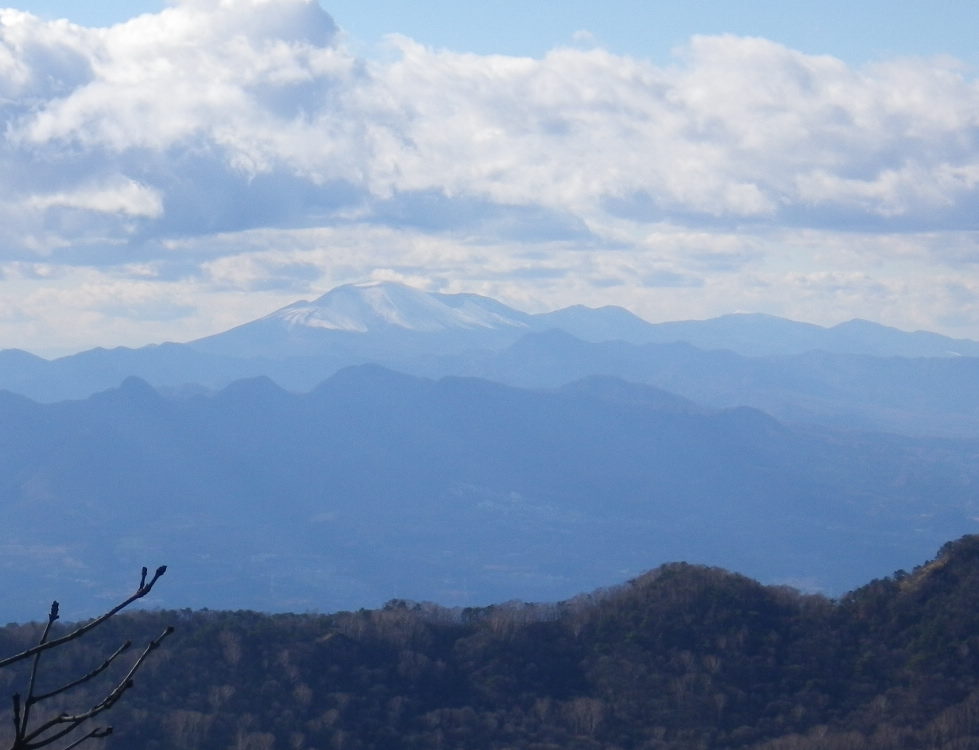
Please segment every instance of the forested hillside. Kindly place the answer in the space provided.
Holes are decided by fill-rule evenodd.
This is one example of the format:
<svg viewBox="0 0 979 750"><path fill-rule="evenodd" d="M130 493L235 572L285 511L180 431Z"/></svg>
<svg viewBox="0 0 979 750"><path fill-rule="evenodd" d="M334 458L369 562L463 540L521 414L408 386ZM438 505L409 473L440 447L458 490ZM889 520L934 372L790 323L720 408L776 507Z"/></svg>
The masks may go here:
<svg viewBox="0 0 979 750"><path fill-rule="evenodd" d="M974 748L979 739L979 537L967 537L945 546L933 562L875 581L835 601L762 584L719 569L681 563L667 565L620 586L554 605L509 604L464 610L395 601L379 610L320 615L266 615L249 612L138 612L110 623L100 635L58 655L75 670L96 664L118 639L173 621L178 632L146 666L136 687L112 713L117 730L106 748L168 749L443 748L554 750L740 748L760 750L818 749ZM10 653L36 635L37 627L22 625L0 630L0 653ZM16 689L15 672L3 671L0 684L8 694Z"/></svg>

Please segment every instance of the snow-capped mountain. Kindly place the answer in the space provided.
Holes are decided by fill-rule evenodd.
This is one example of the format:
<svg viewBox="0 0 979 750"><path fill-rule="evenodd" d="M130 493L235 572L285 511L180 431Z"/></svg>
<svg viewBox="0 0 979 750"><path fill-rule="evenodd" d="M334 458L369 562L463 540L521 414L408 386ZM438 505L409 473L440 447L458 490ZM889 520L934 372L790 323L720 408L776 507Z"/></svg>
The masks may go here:
<svg viewBox="0 0 979 750"><path fill-rule="evenodd" d="M371 282L340 286L311 302L303 301L297 302L270 314L264 320L282 321L289 326L302 326L339 331L366 333L395 328L418 332L436 332L457 329L490 329L511 328L527 330L531 316L515 310L489 298L473 294L451 294L429 293L401 284L390 282Z"/></svg>
<svg viewBox="0 0 979 750"><path fill-rule="evenodd" d="M495 349L508 345L534 328L534 316L518 311L492 299L473 294L452 294L430 293L395 282L375 282L343 285L314 300L293 303L264 317L218 334L189 343L195 350L215 355L239 357L307 357L342 356L345 362L369 361L383 355L384 361L426 353L447 354L489 347Z"/></svg>

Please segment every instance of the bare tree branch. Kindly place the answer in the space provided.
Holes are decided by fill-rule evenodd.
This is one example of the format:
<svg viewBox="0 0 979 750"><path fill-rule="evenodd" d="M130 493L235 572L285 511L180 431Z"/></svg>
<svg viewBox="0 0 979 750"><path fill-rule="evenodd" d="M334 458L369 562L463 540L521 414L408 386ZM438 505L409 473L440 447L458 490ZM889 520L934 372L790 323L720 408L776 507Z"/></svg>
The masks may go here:
<svg viewBox="0 0 979 750"><path fill-rule="evenodd" d="M140 584L136 591L125 600L103 614L63 636L37 645L17 654L0 660L0 668L33 656L39 652L54 648L82 636L104 622L135 601L147 595L152 589L157 580L167 571L167 565L159 566L150 581L146 582L146 569L144 568ZM52 604L52 612L57 620L58 604L55 600Z"/></svg>
<svg viewBox="0 0 979 750"><path fill-rule="evenodd" d="M63 750L71 750L79 745L89 739L100 738L108 736L113 733L113 729L110 725L109 727L99 728L95 728L63 748Z"/></svg>
<svg viewBox="0 0 979 750"><path fill-rule="evenodd" d="M84 722L111 708L134 683L133 678L150 652L158 648L161 642L173 632L174 628L169 626L155 639L150 641L128 672L110 692L98 703L86 711L75 715L62 714L51 719L22 736L25 749L42 747L68 734ZM41 739L43 734L64 723L68 725L49 737Z"/></svg>
<svg viewBox="0 0 979 750"><path fill-rule="evenodd" d="M31 702L36 703L67 691L95 677L109 667L114 660L131 646L131 641L126 641L99 666L87 674L69 683L49 692L33 697Z"/></svg>
<svg viewBox="0 0 979 750"><path fill-rule="evenodd" d="M17 736L22 736L27 730L32 706L35 701L34 692L41 651L36 649L33 658L33 662L29 679L27 693L23 705L23 714L20 721L20 725L17 729ZM59 617L59 609L58 602L54 601L49 612L48 619L39 641L39 645L44 645L48 640L52 626Z"/></svg>
<svg viewBox="0 0 979 750"><path fill-rule="evenodd" d="M132 645L129 641L121 645L98 666L80 677L42 694L35 693L41 656L45 652L79 638L100 625L129 605L150 593L157 580L166 572L166 566L160 566L147 581L148 568L142 567L139 585L133 594L103 614L58 638L50 639L53 624L59 619L59 603L53 602L44 629L36 645L12 656L0 660L0 668L27 659L32 659L25 696L17 693L12 696L13 706L14 741L9 750L37 750L63 740L69 741L60 750L72 750L87 740L105 737L112 733L112 726L96 727L73 739L69 737L86 722L112 708L134 684L134 677L146 659L175 629L169 625L159 636L149 642L122 678L98 701L88 709L77 713L62 713L31 728L31 708L41 702L65 693L91 680L106 671L115 660Z"/></svg>

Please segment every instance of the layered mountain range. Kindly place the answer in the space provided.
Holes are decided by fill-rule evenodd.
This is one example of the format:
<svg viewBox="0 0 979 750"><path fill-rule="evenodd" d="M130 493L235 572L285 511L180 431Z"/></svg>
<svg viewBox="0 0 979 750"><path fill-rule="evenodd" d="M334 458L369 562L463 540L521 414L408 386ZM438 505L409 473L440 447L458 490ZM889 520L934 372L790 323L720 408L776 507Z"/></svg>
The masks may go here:
<svg viewBox="0 0 979 750"><path fill-rule="evenodd" d="M718 565L762 579L833 594L901 567L976 527L979 474L974 343L856 323L826 329L762 316L730 316L712 321L651 325L618 308L572 308L544 315L528 315L476 295L434 295L392 284L348 286L208 339L138 349L96 350L50 362L11 350L0 355L0 499L6 532L0 547L0 597L8 620L41 616L52 598L65 599L66 572L76 581L74 595L91 606L129 586L133 568L165 561L182 574L182 584L163 605L277 611L353 609L400 597L466 606L510 599L550 601L678 559Z"/></svg>
<svg viewBox="0 0 979 750"><path fill-rule="evenodd" d="M220 389L238 379L265 376L289 391L306 392L346 366L373 363L423 377L468 376L524 387L555 387L593 374L608 375L665 389L713 408L752 406L788 422L851 429L890 431L923 436L979 437L979 343L921 331L910 333L858 319L828 328L763 315L735 314L709 320L650 324L624 309L573 307L535 316L473 294L432 294L391 282L341 286L311 302L297 302L256 321L196 341L132 348L96 349L50 361L16 350L0 351L0 387L42 402L79 399L116 386L131 375L170 392Z"/></svg>

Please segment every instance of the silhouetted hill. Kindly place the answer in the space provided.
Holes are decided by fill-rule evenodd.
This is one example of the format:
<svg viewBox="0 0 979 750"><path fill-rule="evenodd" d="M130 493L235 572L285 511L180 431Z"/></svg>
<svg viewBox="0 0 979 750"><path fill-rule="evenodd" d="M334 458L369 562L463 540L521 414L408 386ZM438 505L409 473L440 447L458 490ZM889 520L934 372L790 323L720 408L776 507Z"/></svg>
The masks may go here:
<svg viewBox="0 0 979 750"><path fill-rule="evenodd" d="M166 622L177 625L177 632L145 666L134 689L112 713L117 732L105 746L182 750L217 747L425 750L438 747L502 750L506 748L590 750L724 748L752 750L892 750L896 748L973 748L979 744L979 541L973 535L944 546L936 559L913 570L873 581L836 601L767 585L721 569L685 563L669 563L622 584L554 604L510 603L463 609L393 599L381 609L320 615L268 615L251 612L189 611L138 612L112 621L104 630L48 657L48 673L96 663L126 637L155 636ZM35 636L39 625L0 628L0 653L12 652ZM0 716L4 732L10 717Z"/></svg>
<svg viewBox="0 0 979 750"><path fill-rule="evenodd" d="M718 409L749 405L789 422L839 428L954 437L979 436L979 357L931 358L877 357L816 351L790 356L745 357L730 351L704 350L686 343L636 345L620 341L586 342L560 331L529 334L506 349L452 362L443 360L430 370L477 376L522 387L551 387L599 373L651 385Z"/></svg>

